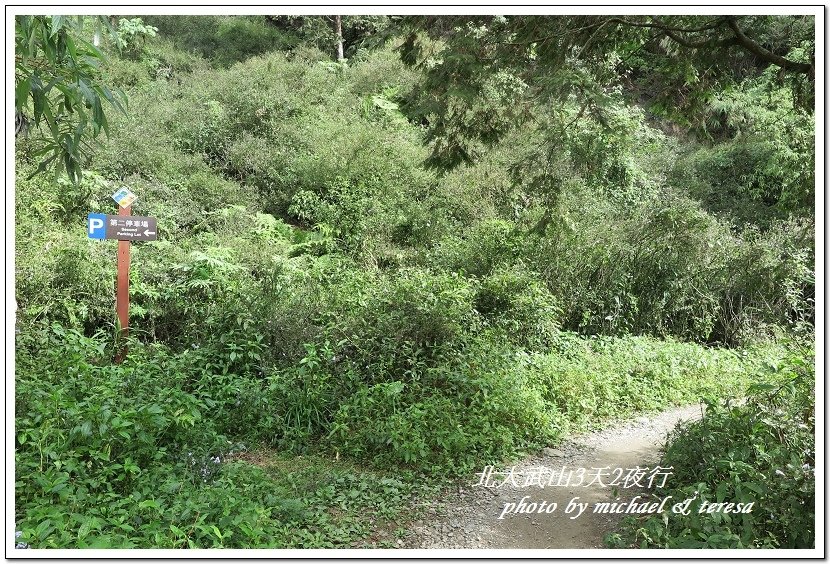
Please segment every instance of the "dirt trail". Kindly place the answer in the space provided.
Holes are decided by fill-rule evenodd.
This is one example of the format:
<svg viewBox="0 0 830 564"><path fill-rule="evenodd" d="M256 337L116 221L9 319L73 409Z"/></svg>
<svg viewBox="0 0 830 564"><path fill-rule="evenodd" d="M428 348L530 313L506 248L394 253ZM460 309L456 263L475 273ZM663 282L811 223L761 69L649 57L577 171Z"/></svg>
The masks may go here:
<svg viewBox="0 0 830 564"><path fill-rule="evenodd" d="M414 524L404 544L405 548L527 548L544 549L603 548L603 537L614 529L621 516L591 512L596 502L626 502L638 495L644 495L648 490L633 488L618 488L619 499L614 499L612 487L596 483L589 485L596 473L592 468L624 469L649 467L653 469L658 463L666 435L679 421L695 419L701 417L701 406L693 405L669 410L649 418L642 417L595 432L572 437L555 448L547 448L540 453L515 465L516 486L509 480L501 487L486 487L476 484L481 476L471 477L469 484L427 508L425 516ZM578 468L585 468L583 485L555 486L563 466L569 471L574 470L571 484L579 484ZM577 512L565 513L569 502L577 497L577 502L590 504L581 516L571 519ZM546 486L533 485L524 487L524 477L542 467L542 482ZM505 507L518 507L524 497L524 510L537 509L534 513L505 512ZM503 482L507 468L497 468L491 484ZM553 503L558 504L552 513L544 512ZM601 478L605 485L611 479ZM556 477L550 481L550 472Z"/></svg>

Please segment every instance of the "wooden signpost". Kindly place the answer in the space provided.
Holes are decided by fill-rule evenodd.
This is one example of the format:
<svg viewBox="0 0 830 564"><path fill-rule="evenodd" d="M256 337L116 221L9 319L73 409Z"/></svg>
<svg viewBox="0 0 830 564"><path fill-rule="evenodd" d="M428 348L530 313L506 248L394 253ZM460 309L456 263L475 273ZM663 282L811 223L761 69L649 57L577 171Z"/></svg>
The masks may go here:
<svg viewBox="0 0 830 564"><path fill-rule="evenodd" d="M130 258L130 248L131 242L128 240L119 240L117 252L116 305L116 310L119 323L120 332L119 337L120 344L117 348L116 354L114 359L116 364L120 364L123 360L126 353L126 339L128 335L129 319L129 280ZM119 216L131 216L131 205L119 209Z"/></svg>
<svg viewBox="0 0 830 564"><path fill-rule="evenodd" d="M157 239L157 222L155 218L131 215L131 207L138 197L125 187L113 194L113 199L119 204L118 215L111 215L92 213L88 214L88 237L94 239L118 239L116 290L116 311L119 324L118 346L114 361L121 364L126 354L126 340L129 324L129 292L130 246L132 241L149 241Z"/></svg>

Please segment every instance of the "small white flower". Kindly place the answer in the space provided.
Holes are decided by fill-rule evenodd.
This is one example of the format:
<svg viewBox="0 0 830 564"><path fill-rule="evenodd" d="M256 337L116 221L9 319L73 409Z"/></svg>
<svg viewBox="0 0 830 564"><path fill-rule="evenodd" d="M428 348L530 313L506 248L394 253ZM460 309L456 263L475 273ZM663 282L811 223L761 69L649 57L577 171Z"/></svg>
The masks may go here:
<svg viewBox="0 0 830 564"><path fill-rule="evenodd" d="M782 476L786 476L786 474L781 470L780 469L776 469L775 474Z"/></svg>

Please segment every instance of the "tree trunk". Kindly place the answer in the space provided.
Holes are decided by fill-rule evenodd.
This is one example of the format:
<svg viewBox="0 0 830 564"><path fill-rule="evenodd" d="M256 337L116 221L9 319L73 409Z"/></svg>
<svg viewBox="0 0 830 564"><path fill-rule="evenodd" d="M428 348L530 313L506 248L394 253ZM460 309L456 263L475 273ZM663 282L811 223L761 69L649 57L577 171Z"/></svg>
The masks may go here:
<svg viewBox="0 0 830 564"><path fill-rule="evenodd" d="M344 51L343 44L342 25L341 16L336 14L335 19L336 36L337 42L337 62L342 62L344 59Z"/></svg>

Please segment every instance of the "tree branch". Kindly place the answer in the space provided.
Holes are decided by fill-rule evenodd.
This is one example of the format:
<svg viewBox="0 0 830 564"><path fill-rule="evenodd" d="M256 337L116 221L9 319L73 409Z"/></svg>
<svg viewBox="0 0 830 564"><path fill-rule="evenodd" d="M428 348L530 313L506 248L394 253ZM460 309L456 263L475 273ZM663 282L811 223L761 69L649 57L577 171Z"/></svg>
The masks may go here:
<svg viewBox="0 0 830 564"><path fill-rule="evenodd" d="M698 42L691 41L675 33L674 28L668 27L655 17L654 20L657 24L651 26L664 32L669 38L684 47L694 49L720 47L726 47L735 44L736 40L732 37L723 39L719 39L709 38ZM723 24L725 20L721 19L712 29L716 28Z"/></svg>
<svg viewBox="0 0 830 564"><path fill-rule="evenodd" d="M738 25L735 17L729 17L727 21L734 34L737 44L766 62L773 64L780 67L785 71L792 71L807 75L814 81L814 66L809 63L798 62L787 59L773 53L745 35Z"/></svg>
<svg viewBox="0 0 830 564"><path fill-rule="evenodd" d="M653 28L667 32L692 33L697 33L717 28L723 25L724 21L721 19L716 20L702 27L693 29L673 27L658 22L656 18L653 19L659 23L649 23L635 22L618 18L612 18L603 23L613 22L620 23L628 26L635 27Z"/></svg>

